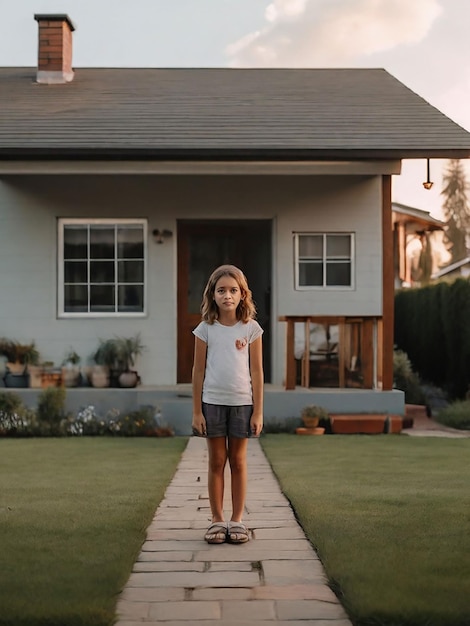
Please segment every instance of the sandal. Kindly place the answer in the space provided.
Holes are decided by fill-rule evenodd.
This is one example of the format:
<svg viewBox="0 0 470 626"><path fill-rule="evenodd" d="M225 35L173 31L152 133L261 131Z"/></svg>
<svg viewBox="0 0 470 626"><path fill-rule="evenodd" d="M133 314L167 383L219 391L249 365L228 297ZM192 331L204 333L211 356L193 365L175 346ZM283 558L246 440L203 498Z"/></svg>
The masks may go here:
<svg viewBox="0 0 470 626"><path fill-rule="evenodd" d="M231 543L236 544L240 544L249 541L249 532L247 528L243 522L230 521L228 524L228 529L227 540Z"/></svg>
<svg viewBox="0 0 470 626"><path fill-rule="evenodd" d="M225 542L227 538L227 522L214 522L210 524L207 530L204 538L208 544L221 544Z"/></svg>

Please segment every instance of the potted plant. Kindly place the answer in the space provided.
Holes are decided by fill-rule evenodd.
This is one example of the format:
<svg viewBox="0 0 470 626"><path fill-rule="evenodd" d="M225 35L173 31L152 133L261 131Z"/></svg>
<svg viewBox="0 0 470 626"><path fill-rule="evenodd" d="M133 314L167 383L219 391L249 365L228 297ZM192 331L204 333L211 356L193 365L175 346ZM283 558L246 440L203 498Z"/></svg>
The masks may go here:
<svg viewBox="0 0 470 626"><path fill-rule="evenodd" d="M2 339L1 349L7 358L6 372L4 376L5 387L28 387L30 377L28 371L28 367L34 366L38 365L40 356L34 341L24 344L17 341L11 341Z"/></svg>
<svg viewBox="0 0 470 626"><path fill-rule="evenodd" d="M98 348L92 356L94 362L99 366L107 368L110 381L112 386L135 387L139 381L138 373L132 369L135 365L136 359L144 351L144 346L141 342L140 333L132 337L117 337L105 340L100 340Z"/></svg>
<svg viewBox="0 0 470 626"><path fill-rule="evenodd" d="M27 371L29 375L29 386L32 388L42 388L42 376L44 368L42 363L40 364L34 364L36 365L28 364Z"/></svg>
<svg viewBox="0 0 470 626"><path fill-rule="evenodd" d="M62 362L61 372L62 374L62 382L67 387L78 387L81 381L81 375L80 366L81 358L76 351L70 348Z"/></svg>
<svg viewBox="0 0 470 626"><path fill-rule="evenodd" d="M113 357L109 340L99 340L99 345L97 349L89 358L92 365L86 368L86 372L88 377L89 383L94 387L101 388L108 387L110 383L110 371L109 362L113 363Z"/></svg>
<svg viewBox="0 0 470 626"><path fill-rule="evenodd" d="M322 434L325 432L325 428L319 426L320 422L329 419L328 411L322 407L315 405L308 405L303 408L301 412L301 418L304 425L303 427L296 429L297 434Z"/></svg>
<svg viewBox="0 0 470 626"><path fill-rule="evenodd" d="M12 361L14 357L13 346L13 342L3 337L0 337L0 386L5 386L4 377L8 371L7 363Z"/></svg>
<svg viewBox="0 0 470 626"><path fill-rule="evenodd" d="M127 337L117 338L117 346L118 380L119 386L124 387L135 387L141 381L137 371L134 369L137 357L141 355L144 349L144 346L141 341L140 334L136 334L135 336L126 338Z"/></svg>
<svg viewBox="0 0 470 626"><path fill-rule="evenodd" d="M41 380L41 387L45 389L52 387L62 387L62 373L60 368L55 366L53 361L47 361L42 363Z"/></svg>

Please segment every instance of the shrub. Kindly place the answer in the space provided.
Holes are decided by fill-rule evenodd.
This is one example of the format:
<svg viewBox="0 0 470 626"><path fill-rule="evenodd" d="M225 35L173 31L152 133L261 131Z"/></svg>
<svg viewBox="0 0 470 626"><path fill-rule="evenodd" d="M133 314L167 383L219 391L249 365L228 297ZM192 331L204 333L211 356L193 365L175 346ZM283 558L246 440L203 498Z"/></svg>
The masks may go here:
<svg viewBox="0 0 470 626"><path fill-rule="evenodd" d="M405 392L405 402L409 404L426 404L426 399L424 393L420 385L420 380L418 374L414 372L410 361L407 354L401 350L394 350L393 359L394 387Z"/></svg>
<svg viewBox="0 0 470 626"><path fill-rule="evenodd" d="M395 296L395 339L397 347L405 351L416 369L424 379L446 390L452 398L463 399L470 382L470 326L467 322L470 318L470 279L458 278L451 283L440 283L417 289L399 290Z"/></svg>
<svg viewBox="0 0 470 626"><path fill-rule="evenodd" d="M430 414L434 414L444 408L448 406L449 402L446 392L441 388L436 386L431 383L425 382L421 382L421 388L423 392L426 399L426 404L429 408Z"/></svg>
<svg viewBox="0 0 470 626"><path fill-rule="evenodd" d="M160 409L150 405L142 406L135 410L128 413L121 414L118 409L112 408L104 415L100 415L95 411L95 407L91 405L81 408L76 415L66 414L65 410L66 390L62 387L48 387L39 396L36 412L24 407L20 395L10 392L0 392L0 436L91 436L106 435L168 437L174 435L174 430L163 420Z"/></svg>
<svg viewBox="0 0 470 626"><path fill-rule="evenodd" d="M152 434L156 427L155 418L154 420L155 412L154 407L146 406L130 412L126 415L120 418L118 422L120 426L118 434L125 436L130 436Z"/></svg>
<svg viewBox="0 0 470 626"><path fill-rule="evenodd" d="M94 406L90 405L80 409L76 416L69 415L66 420L65 427L66 434L76 436L92 436L108 434L110 431L110 426L111 420L99 416L95 411Z"/></svg>
<svg viewBox="0 0 470 626"><path fill-rule="evenodd" d="M64 387L50 387L43 390L38 399L37 412L37 417L41 431L36 434L49 434L55 436L65 434L65 425L67 417L65 411L66 391Z"/></svg>
<svg viewBox="0 0 470 626"><path fill-rule="evenodd" d="M65 422L65 433L74 436L114 435L125 436L143 436L166 437L174 435L174 431L162 418L160 410L151 405L142 406L135 410L122 415L118 409L110 409L103 417L96 413L94 406L90 405L80 409L76 416L68 416Z"/></svg>
<svg viewBox="0 0 470 626"><path fill-rule="evenodd" d="M0 392L0 435L9 436L27 436L32 434L32 427L34 420L34 414L24 406L20 396L13 392Z"/></svg>
<svg viewBox="0 0 470 626"><path fill-rule="evenodd" d="M437 421L447 426L463 430L470 430L470 400L464 400L462 401L456 401L439 411L437 417Z"/></svg>
<svg viewBox="0 0 470 626"><path fill-rule="evenodd" d="M272 434L287 433L291 434L295 433L296 428L300 426L302 422L299 418L286 418L282 419L274 418L265 421L263 427L262 434Z"/></svg>
<svg viewBox="0 0 470 626"><path fill-rule="evenodd" d="M13 392L0 392L0 413L5 414L11 414L16 412L22 408L23 404L20 396Z"/></svg>

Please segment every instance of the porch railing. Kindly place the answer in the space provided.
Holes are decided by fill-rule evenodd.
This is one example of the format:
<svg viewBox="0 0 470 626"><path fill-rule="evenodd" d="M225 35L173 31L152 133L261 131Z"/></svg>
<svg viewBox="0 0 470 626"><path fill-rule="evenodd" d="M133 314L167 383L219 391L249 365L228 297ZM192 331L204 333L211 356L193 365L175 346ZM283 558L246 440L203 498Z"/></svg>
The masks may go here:
<svg viewBox="0 0 470 626"><path fill-rule="evenodd" d="M370 316L282 316L278 320L286 323L286 349L285 390L293 389L298 385L305 387L356 387L370 389L381 387L381 351L382 323L380 317Z"/></svg>

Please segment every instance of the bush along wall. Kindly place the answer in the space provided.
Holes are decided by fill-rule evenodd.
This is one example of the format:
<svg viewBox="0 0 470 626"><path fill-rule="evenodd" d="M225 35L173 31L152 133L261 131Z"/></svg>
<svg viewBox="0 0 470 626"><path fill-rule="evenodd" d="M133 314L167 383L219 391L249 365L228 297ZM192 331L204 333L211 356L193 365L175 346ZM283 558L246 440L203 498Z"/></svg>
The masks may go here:
<svg viewBox="0 0 470 626"><path fill-rule="evenodd" d="M395 298L395 343L397 347L407 353L415 371L419 372L421 378L445 389L451 398L464 398L470 386L470 280L460 278L451 283L443 282L417 289L404 289L397 292Z"/></svg>
<svg viewBox="0 0 470 626"><path fill-rule="evenodd" d="M163 419L160 408L149 405L141 406L134 411L122 413L117 409L111 408L103 415L98 414L91 405L82 408L75 414L67 414L65 410L66 389L51 387L44 390L39 396L36 409L30 409L25 407L19 395L12 392L0 392L0 437L87 436L105 435L120 436L140 436L163 437L174 436L174 431Z"/></svg>

